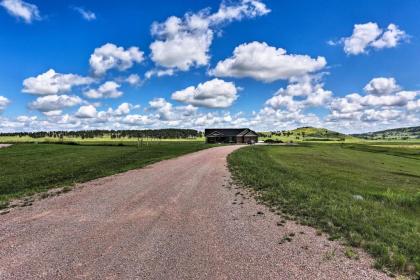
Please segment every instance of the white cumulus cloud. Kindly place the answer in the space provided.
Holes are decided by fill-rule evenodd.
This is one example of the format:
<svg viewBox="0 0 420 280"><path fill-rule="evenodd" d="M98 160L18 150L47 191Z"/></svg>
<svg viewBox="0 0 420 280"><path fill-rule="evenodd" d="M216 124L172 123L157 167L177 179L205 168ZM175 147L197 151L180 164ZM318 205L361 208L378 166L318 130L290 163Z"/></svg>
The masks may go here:
<svg viewBox="0 0 420 280"><path fill-rule="evenodd" d="M155 98L149 102L150 107L158 112L159 116L159 119L162 120L166 121L173 120L175 119L176 115L173 111L173 105L165 100L164 98Z"/></svg>
<svg viewBox="0 0 420 280"><path fill-rule="evenodd" d="M401 30L394 24L389 24L385 32L379 27L377 23L371 22L363 24L355 24L352 35L350 37L342 38L341 40L344 44L344 49L345 53L351 55L355 55L362 54L367 52L369 48L379 49L396 47L401 41L405 40L409 37L405 32Z"/></svg>
<svg viewBox="0 0 420 280"><path fill-rule="evenodd" d="M382 110L369 109L365 111L364 111L362 115L361 116L361 120L365 122L381 122L398 119L401 115L402 112L398 110L392 110L388 109Z"/></svg>
<svg viewBox="0 0 420 280"><path fill-rule="evenodd" d="M267 100L265 104L269 106L274 109L278 109L283 107L287 109L289 111L297 111L301 109L302 109L302 104L299 102L294 100L293 96L283 95L279 94L274 96Z"/></svg>
<svg viewBox="0 0 420 280"><path fill-rule="evenodd" d="M37 99L29 104L30 109L35 109L41 112L61 111L62 109L75 106L81 104L83 101L80 97L72 95L49 95L45 96L39 97Z"/></svg>
<svg viewBox="0 0 420 280"><path fill-rule="evenodd" d="M171 76L175 74L174 69L170 69L160 70L153 69L148 71L145 74L145 78L148 79L152 78L154 76L160 77L167 76Z"/></svg>
<svg viewBox="0 0 420 280"><path fill-rule="evenodd" d="M175 100L197 106L212 108L225 108L230 107L233 103L238 97L237 93L238 89L233 82L227 82L223 80L217 78L206 82L198 84L196 87L192 86L186 88L182 90L174 92L171 97Z"/></svg>
<svg viewBox="0 0 420 280"><path fill-rule="evenodd" d="M368 124L374 123L378 126L383 125L384 127L392 123L400 123L404 122L411 123L415 122L416 118L410 111L416 111L416 106L420 101L416 98L420 95L420 91L410 91L402 90L393 77L389 78L380 77L372 79L364 88L365 95L361 95L356 93L349 94L343 97L334 98L330 106L331 113L327 116L326 121L337 122L347 121L346 126L350 127L355 125L361 127L364 123Z"/></svg>
<svg viewBox="0 0 420 280"><path fill-rule="evenodd" d="M38 119L36 118L38 117L34 116L21 115L19 116L15 119L19 122L24 122L22 123L28 122L35 121Z"/></svg>
<svg viewBox="0 0 420 280"><path fill-rule="evenodd" d="M156 39L150 46L152 60L159 66L166 68L184 71L188 71L191 67L207 65L209 60L209 56L208 52L214 36L214 30L222 24L228 22L245 18L251 18L266 14L271 11L261 1L255 0L244 0L227 5L223 1L217 12L211 14L207 8L196 13L187 13L182 19L176 16L172 16L162 23L154 22L151 28L151 33ZM150 74L155 74L155 72L150 72Z"/></svg>
<svg viewBox="0 0 420 280"><path fill-rule="evenodd" d="M215 13L208 16L208 20L210 24L218 24L222 23L236 20L240 20L246 17L251 18L267 14L271 11L263 2L256 0L244 0L236 4L228 5L224 2L221 3L218 11Z"/></svg>
<svg viewBox="0 0 420 280"><path fill-rule="evenodd" d="M419 99L415 101L409 101L407 104L407 110L411 111L420 110L420 99Z"/></svg>
<svg viewBox="0 0 420 280"><path fill-rule="evenodd" d="M53 111L49 111L41 112L45 115L49 117L60 116L62 114L62 110L51 110Z"/></svg>
<svg viewBox="0 0 420 280"><path fill-rule="evenodd" d="M76 113L75 116L79 118L94 118L96 117L98 112L97 112L96 108L92 105L84 105L86 106L81 106Z"/></svg>
<svg viewBox="0 0 420 280"><path fill-rule="evenodd" d="M1 0L0 5L6 9L9 14L18 18L23 19L26 23L30 23L35 20L40 20L41 18L39 10L37 6L33 4L25 2L26 1L20 0Z"/></svg>
<svg viewBox="0 0 420 280"><path fill-rule="evenodd" d="M266 107L264 108L268 113L272 110L276 112L287 112L300 115L303 110L310 107L325 107L331 103L333 94L331 91L323 89L324 85L321 80L322 76L321 75L309 76L304 76L291 78L286 88L281 88L269 99L265 103Z"/></svg>
<svg viewBox="0 0 420 280"><path fill-rule="evenodd" d="M182 71L187 71L192 66L199 66L206 65L209 59L208 52L209 47L213 38L213 33L211 30L207 29L190 30L190 27L185 25L182 20L176 17L169 17L164 24L155 24L152 28L152 34L161 36L163 40L156 40L149 46L152 52L151 57L155 63L161 66L169 68L176 68Z"/></svg>
<svg viewBox="0 0 420 280"><path fill-rule="evenodd" d="M408 102L408 101L413 99L414 97L411 95L402 94L398 92L394 95L381 96L367 95L359 98L358 102L362 105L365 106L405 106Z"/></svg>
<svg viewBox="0 0 420 280"><path fill-rule="evenodd" d="M266 42L254 42L242 44L234 49L233 56L217 63L216 67L210 73L218 77L248 77L265 82L272 82L278 80L284 80L299 76L318 71L326 66L326 59L320 56L316 58L312 58L307 55L303 55L287 54L285 49L269 46Z"/></svg>
<svg viewBox="0 0 420 280"><path fill-rule="evenodd" d="M86 85L92 83L93 79L88 77L84 77L74 74L64 74L58 73L53 69L49 69L48 71L37 76L28 78L23 81L24 88L22 90L23 92L32 94L37 95L54 95L64 93L71 91L73 87L77 86Z"/></svg>
<svg viewBox="0 0 420 280"><path fill-rule="evenodd" d="M153 123L153 121L149 116L145 115L134 114L132 115L128 115L124 117L121 121L122 121L122 123L130 125L148 125Z"/></svg>
<svg viewBox="0 0 420 280"><path fill-rule="evenodd" d="M3 112L6 107L10 104L10 100L7 98L3 96L0 96L0 113Z"/></svg>
<svg viewBox="0 0 420 280"><path fill-rule="evenodd" d="M89 98L95 99L104 98L117 98L122 96L123 94L119 89L120 85L117 83L113 81L108 81L104 83L97 89L91 89L85 92L84 93L85 96Z"/></svg>
<svg viewBox="0 0 420 280"><path fill-rule="evenodd" d="M126 50L122 47L119 47L114 44L108 43L95 49L93 54L90 57L89 62L93 72L96 75L103 75L109 70L114 68L120 71L126 70L132 67L136 63L141 63L144 59L144 52L140 51L139 47L131 47Z"/></svg>
<svg viewBox="0 0 420 280"><path fill-rule="evenodd" d="M121 104L112 112L112 113L117 116L120 116L129 114L132 109L135 109L140 108L140 105L133 105L129 103L125 102Z"/></svg>
<svg viewBox="0 0 420 280"><path fill-rule="evenodd" d="M132 74L128 76L125 80L128 84L133 85L138 85L141 81L140 76L136 74Z"/></svg>
<svg viewBox="0 0 420 280"><path fill-rule="evenodd" d="M376 107L376 108L397 107L401 107L406 106L409 102L414 100L417 94L416 92L402 91L391 95L381 96L372 95L370 94L362 96L356 93L350 94L344 97L335 99L332 103L331 106L332 109L337 111L346 113L351 112L362 111Z"/></svg>
<svg viewBox="0 0 420 280"><path fill-rule="evenodd" d="M378 49L387 48L392 48L397 46L399 42L407 38L406 32L401 30L394 24L389 24L386 31L384 32L380 38L373 42L372 42L371 46Z"/></svg>
<svg viewBox="0 0 420 280"><path fill-rule="evenodd" d="M369 94L377 95L379 96L384 95L388 95L397 91L401 89L400 88L397 84L395 78L391 78L380 77L372 79L364 88L364 91Z"/></svg>

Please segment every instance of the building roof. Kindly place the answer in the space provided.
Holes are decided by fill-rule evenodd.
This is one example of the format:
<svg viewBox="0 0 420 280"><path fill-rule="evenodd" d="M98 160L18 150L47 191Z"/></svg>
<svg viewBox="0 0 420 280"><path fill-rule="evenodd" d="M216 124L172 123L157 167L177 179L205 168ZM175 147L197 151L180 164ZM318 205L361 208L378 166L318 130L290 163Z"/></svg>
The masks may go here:
<svg viewBox="0 0 420 280"><path fill-rule="evenodd" d="M250 132L255 134L256 135L258 134L248 128L214 128L212 129L205 129L205 133L203 134L207 137L212 136L218 137L222 136L226 137L237 136L244 136L244 135L249 133Z"/></svg>

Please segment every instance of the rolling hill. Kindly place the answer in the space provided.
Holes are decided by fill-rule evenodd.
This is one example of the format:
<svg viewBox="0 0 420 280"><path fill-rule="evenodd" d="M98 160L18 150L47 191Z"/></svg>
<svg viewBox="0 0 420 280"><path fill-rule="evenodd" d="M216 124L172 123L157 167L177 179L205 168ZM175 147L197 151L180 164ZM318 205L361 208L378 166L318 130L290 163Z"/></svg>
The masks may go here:
<svg viewBox="0 0 420 280"><path fill-rule="evenodd" d="M356 139L355 137L323 128L307 127L301 127L292 130L288 130L268 132L261 132L260 135L264 137L269 138L278 139L284 141L344 141L352 139Z"/></svg>
<svg viewBox="0 0 420 280"><path fill-rule="evenodd" d="M352 136L365 139L372 140L382 139L385 140L401 140L420 139L420 126L416 126L418 127L414 127L398 128L385 130L381 131L371 132L359 134L353 134Z"/></svg>

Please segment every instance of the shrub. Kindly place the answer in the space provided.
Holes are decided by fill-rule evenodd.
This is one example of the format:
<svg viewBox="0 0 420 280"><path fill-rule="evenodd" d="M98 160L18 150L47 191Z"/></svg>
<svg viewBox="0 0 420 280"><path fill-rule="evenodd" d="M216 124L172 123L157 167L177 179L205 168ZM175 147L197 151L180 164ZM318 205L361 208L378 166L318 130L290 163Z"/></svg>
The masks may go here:
<svg viewBox="0 0 420 280"><path fill-rule="evenodd" d="M277 143L283 143L283 141L281 140L267 139L263 141L265 142L264 143L272 144Z"/></svg>

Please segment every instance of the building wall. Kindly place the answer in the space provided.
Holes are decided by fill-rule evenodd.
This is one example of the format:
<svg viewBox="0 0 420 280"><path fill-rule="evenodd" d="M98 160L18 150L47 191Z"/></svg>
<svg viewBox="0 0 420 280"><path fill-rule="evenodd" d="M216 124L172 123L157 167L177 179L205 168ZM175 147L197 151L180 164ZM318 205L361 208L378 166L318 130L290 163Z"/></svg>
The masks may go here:
<svg viewBox="0 0 420 280"><path fill-rule="evenodd" d="M244 142L247 143L252 142L257 143L258 141L258 136L244 136Z"/></svg>
<svg viewBox="0 0 420 280"><path fill-rule="evenodd" d="M257 143L258 141L258 136L252 135L246 135L244 136L239 136L227 137L223 136L219 137L206 137L206 142L209 143L240 143L238 144L247 143L252 143L250 142Z"/></svg>
<svg viewBox="0 0 420 280"><path fill-rule="evenodd" d="M221 136L223 137L206 137L206 142L209 143L235 143L235 137L227 137Z"/></svg>

